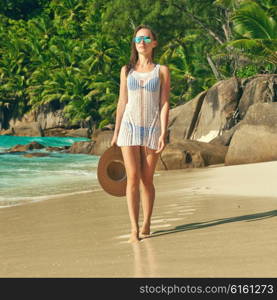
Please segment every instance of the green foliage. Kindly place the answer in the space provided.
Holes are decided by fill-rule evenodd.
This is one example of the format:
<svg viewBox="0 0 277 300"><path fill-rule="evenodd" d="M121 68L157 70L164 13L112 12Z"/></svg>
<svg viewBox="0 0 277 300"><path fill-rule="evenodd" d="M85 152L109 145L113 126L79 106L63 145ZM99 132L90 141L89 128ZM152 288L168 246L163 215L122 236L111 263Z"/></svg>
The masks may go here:
<svg viewBox="0 0 277 300"><path fill-rule="evenodd" d="M265 62L271 64L270 69L276 72L277 58L277 20L270 15L270 13L257 3L252 1L244 1L239 8L233 15L235 39L225 44L240 50L250 59L258 65L264 66ZM264 5L267 4L270 12L271 6L269 5L270 1L261 1Z"/></svg>
<svg viewBox="0 0 277 300"><path fill-rule="evenodd" d="M249 65L238 69L237 71L236 69L236 76L240 78L245 78L250 77L258 73L258 69L260 69L255 65Z"/></svg>
<svg viewBox="0 0 277 300"><path fill-rule="evenodd" d="M26 111L49 105L57 105L63 108L66 115L74 126L90 117L99 128L114 122L119 93L120 75L121 67L129 62L132 31L138 25L144 23L152 26L158 37L158 46L155 50L155 62L169 66L171 77L171 86L170 103L172 107L189 101L200 92L209 88L219 80L232 76L247 77L260 73L275 73L277 64L277 18L276 14L277 0L209 0L205 1L195 0L142 0L138 1L124 0L36 0L2 0L0 4L0 106L10 109L14 117L22 116Z"/></svg>

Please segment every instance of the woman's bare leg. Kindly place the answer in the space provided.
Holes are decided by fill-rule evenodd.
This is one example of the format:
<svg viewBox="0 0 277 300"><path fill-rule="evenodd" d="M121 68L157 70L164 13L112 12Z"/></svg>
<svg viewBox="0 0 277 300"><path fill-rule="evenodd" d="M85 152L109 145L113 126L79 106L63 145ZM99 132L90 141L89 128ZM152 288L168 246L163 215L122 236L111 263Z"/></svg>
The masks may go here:
<svg viewBox="0 0 277 300"><path fill-rule="evenodd" d="M153 150L149 148L146 149L143 145L140 149L141 151L141 193L143 213L144 218L142 227L140 233L141 237L145 237L150 235L150 231L151 219L153 208L155 197L155 188L153 182L153 178L157 162L160 154L155 153L156 150Z"/></svg>
<svg viewBox="0 0 277 300"><path fill-rule="evenodd" d="M135 242L139 241L139 227L138 223L139 219L140 194L140 168L141 164L140 153L140 146L122 146L121 149L125 166L127 178L127 184L126 193L129 215L131 223L131 235L129 241L131 242Z"/></svg>

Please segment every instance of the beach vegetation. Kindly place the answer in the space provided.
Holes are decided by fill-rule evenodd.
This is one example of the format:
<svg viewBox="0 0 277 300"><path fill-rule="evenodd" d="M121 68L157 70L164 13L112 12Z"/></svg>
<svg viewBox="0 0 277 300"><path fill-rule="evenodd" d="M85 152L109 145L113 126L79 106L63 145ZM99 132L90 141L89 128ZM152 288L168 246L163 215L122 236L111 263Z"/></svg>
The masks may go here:
<svg viewBox="0 0 277 300"><path fill-rule="evenodd" d="M27 112L45 106L62 109L73 125L90 117L97 129L114 122L119 92L121 67L129 61L132 33L135 27L142 23L150 25L157 33L159 46L155 50L155 62L169 66L172 80L170 100L171 108L189 101L202 91L207 90L218 81L234 77L247 77L262 73L277 73L277 0L183 0L179 1L173 0L136 1L132 0L67 0L63 1L55 0L2 0L0 6L0 109L10 114L10 118L19 118Z"/></svg>

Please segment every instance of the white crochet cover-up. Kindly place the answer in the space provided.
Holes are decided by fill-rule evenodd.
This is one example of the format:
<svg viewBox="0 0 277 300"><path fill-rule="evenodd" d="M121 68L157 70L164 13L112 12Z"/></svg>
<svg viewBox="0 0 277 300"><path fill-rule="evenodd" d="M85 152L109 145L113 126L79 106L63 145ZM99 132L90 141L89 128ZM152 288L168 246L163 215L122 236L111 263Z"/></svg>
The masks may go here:
<svg viewBox="0 0 277 300"><path fill-rule="evenodd" d="M156 64L153 70L149 72L138 72L132 69L130 71L127 77L128 101L125 107L121 122L118 136L116 144L119 146L130 146L139 145L146 146L149 148L157 150L158 148L158 140L161 132L160 115L160 86L161 84L159 74L160 65Z"/></svg>

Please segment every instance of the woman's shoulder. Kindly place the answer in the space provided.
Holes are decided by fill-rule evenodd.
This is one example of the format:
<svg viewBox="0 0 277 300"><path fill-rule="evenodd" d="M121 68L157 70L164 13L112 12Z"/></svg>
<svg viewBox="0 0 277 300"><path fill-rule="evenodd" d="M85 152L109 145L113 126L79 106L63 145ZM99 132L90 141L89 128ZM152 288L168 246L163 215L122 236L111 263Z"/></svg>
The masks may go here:
<svg viewBox="0 0 277 300"><path fill-rule="evenodd" d="M126 72L131 70L131 68L129 64L126 64L121 66L121 71L122 73L126 73Z"/></svg>
<svg viewBox="0 0 277 300"><path fill-rule="evenodd" d="M161 79L165 79L169 77L170 75L168 74L170 74L168 66L164 65L159 65L160 67L160 75Z"/></svg>
<svg viewBox="0 0 277 300"><path fill-rule="evenodd" d="M127 68L127 64L123 65L121 68L121 72L124 73L126 72Z"/></svg>
<svg viewBox="0 0 277 300"><path fill-rule="evenodd" d="M169 69L167 65L163 65L159 64L161 72L169 72Z"/></svg>
<svg viewBox="0 0 277 300"><path fill-rule="evenodd" d="M129 72L128 67L128 65L126 64L122 66L121 69L121 75L126 78L127 78L128 73L126 72Z"/></svg>

